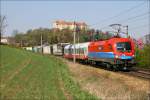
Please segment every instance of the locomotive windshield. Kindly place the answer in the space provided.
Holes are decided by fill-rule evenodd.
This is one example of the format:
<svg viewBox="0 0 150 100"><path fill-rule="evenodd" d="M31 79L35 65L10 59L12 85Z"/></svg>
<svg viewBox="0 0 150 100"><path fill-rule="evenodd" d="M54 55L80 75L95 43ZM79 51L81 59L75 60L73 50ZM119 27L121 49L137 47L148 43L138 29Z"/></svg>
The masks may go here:
<svg viewBox="0 0 150 100"><path fill-rule="evenodd" d="M118 42L117 45L117 50L120 51L125 52L126 51L130 52L131 50L131 43L129 42Z"/></svg>

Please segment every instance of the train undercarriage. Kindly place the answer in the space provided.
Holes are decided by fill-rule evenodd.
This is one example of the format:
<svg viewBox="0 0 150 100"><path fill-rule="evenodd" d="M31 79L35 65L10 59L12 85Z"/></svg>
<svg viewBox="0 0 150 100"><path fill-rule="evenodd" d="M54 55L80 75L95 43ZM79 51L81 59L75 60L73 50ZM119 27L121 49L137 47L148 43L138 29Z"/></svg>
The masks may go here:
<svg viewBox="0 0 150 100"><path fill-rule="evenodd" d="M96 65L97 67L101 66L109 70L118 71L122 70L123 71L128 71L135 65L137 64L135 62L134 59L130 60L126 60L122 59L124 60L120 59L100 59L102 60L98 59L97 60L93 59L87 59L85 60L81 59L77 59L75 60L81 63L86 64Z"/></svg>

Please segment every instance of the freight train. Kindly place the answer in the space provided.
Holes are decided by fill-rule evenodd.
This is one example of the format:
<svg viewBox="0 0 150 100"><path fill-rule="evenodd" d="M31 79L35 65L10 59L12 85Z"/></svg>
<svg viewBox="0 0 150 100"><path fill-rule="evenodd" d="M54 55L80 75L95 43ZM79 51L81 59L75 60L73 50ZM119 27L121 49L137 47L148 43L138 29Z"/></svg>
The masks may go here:
<svg viewBox="0 0 150 100"><path fill-rule="evenodd" d="M134 59L135 57L134 42L129 38L122 38L116 37L106 40L97 41L82 43L74 44L76 45L70 44L65 46L64 49L64 57L69 59L73 59L74 55L76 59L82 61L90 63L88 62L90 62L98 64L100 63L105 64L108 69L119 70L129 70L135 63Z"/></svg>

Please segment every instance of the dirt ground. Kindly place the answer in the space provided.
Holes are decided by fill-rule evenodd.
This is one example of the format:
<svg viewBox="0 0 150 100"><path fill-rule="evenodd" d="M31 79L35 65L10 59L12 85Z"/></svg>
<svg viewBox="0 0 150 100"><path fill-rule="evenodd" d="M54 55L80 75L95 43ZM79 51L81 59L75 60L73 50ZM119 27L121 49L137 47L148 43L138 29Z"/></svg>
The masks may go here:
<svg viewBox="0 0 150 100"><path fill-rule="evenodd" d="M63 61L68 64L69 68L74 80L78 82L82 89L87 91L92 94L95 95L103 100L147 100L148 98L148 94L150 90L150 82L149 80L145 80L134 77L129 76L122 74L110 71L105 70L100 68L96 68L91 66L79 64L75 64L72 62L65 60Z"/></svg>

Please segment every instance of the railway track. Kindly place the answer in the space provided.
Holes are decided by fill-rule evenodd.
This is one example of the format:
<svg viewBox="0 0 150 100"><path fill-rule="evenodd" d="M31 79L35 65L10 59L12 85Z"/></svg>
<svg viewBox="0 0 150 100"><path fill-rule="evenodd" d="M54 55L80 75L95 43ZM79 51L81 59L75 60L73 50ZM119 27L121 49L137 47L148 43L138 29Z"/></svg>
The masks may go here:
<svg viewBox="0 0 150 100"><path fill-rule="evenodd" d="M124 72L125 74L132 75L132 76L141 78L145 79L150 80L150 70L148 69L134 68L132 70L128 72Z"/></svg>
<svg viewBox="0 0 150 100"><path fill-rule="evenodd" d="M146 69L134 67L129 71L119 71L119 73L124 74L131 76L132 76L144 79L149 80L150 80L150 69ZM99 65L90 65L90 66L99 68L103 69L108 70L107 68L103 66L104 67L99 67ZM80 64L81 64L81 63L80 62Z"/></svg>
<svg viewBox="0 0 150 100"><path fill-rule="evenodd" d="M127 75L136 77L148 80L150 80L150 69L146 69L134 67L129 71L119 71L118 73L124 74ZM100 66L95 64L93 65L90 64L90 66L95 67L102 69L109 70L107 68L103 66L104 67L98 67ZM84 64L79 62L78 62L78 64ZM85 65L86 65L86 64L85 63Z"/></svg>

